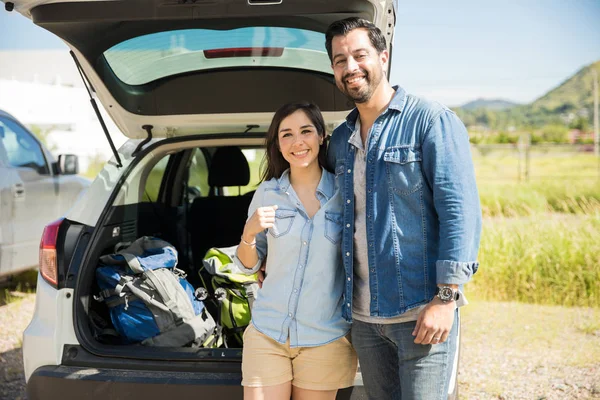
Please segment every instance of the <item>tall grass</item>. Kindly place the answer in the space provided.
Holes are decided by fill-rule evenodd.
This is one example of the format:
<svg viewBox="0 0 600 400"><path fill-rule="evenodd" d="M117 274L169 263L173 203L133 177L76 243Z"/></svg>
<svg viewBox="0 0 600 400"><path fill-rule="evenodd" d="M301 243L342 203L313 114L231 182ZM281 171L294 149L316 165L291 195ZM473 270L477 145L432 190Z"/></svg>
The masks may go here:
<svg viewBox="0 0 600 400"><path fill-rule="evenodd" d="M485 219L479 258L481 265L472 282L467 286L467 290L477 298L489 300L516 301L534 303L600 307L600 216L588 216L558 215L554 214L542 217L524 218L493 218Z"/></svg>
<svg viewBox="0 0 600 400"><path fill-rule="evenodd" d="M546 180L537 182L509 183L502 183L478 182L483 215L492 217L499 216L509 217L528 216L551 212L583 215L600 214L600 180L583 181L573 180Z"/></svg>

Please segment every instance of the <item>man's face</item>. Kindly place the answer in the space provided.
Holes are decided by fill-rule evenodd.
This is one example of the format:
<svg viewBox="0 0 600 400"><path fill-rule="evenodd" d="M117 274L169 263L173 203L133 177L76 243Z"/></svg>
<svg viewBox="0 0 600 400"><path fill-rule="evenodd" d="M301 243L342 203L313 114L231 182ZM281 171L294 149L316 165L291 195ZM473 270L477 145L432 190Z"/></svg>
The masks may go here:
<svg viewBox="0 0 600 400"><path fill-rule="evenodd" d="M379 85L384 75L384 68L386 67L388 59L388 54L387 50L378 54L376 49L372 45L369 39L367 30L363 29L356 29L344 36L337 36L332 39L332 54L333 58L332 63L336 84L340 91L356 103L364 103L370 100L373 94Z"/></svg>

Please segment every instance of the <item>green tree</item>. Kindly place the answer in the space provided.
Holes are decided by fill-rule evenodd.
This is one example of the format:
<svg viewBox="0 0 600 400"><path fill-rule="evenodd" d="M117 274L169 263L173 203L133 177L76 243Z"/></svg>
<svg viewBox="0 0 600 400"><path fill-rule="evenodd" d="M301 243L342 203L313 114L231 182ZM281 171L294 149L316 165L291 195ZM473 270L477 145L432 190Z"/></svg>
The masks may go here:
<svg viewBox="0 0 600 400"><path fill-rule="evenodd" d="M541 137L544 142L557 143L568 143L568 129L565 125L555 124L547 125L542 128L542 133Z"/></svg>
<svg viewBox="0 0 600 400"><path fill-rule="evenodd" d="M580 116L570 124L570 128L574 129L578 129L584 132L587 132L590 128L590 124L588 119Z"/></svg>

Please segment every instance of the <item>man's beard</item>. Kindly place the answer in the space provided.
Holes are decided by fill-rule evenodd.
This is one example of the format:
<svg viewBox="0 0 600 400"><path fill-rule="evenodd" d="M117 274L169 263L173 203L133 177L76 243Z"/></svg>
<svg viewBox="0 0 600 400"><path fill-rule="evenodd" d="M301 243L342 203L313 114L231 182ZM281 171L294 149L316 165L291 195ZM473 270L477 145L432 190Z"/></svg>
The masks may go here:
<svg viewBox="0 0 600 400"><path fill-rule="evenodd" d="M366 85L361 87L357 90L351 89L352 90L347 89L347 85L346 80L352 77L353 75L349 74L343 77L341 83L337 83L338 89L351 101L355 103L364 103L368 102L371 98L376 89L379 85L381 81L382 77L382 73L379 74L375 73L373 75L373 80L371 80L371 74L364 70L361 70L362 76L363 74Z"/></svg>

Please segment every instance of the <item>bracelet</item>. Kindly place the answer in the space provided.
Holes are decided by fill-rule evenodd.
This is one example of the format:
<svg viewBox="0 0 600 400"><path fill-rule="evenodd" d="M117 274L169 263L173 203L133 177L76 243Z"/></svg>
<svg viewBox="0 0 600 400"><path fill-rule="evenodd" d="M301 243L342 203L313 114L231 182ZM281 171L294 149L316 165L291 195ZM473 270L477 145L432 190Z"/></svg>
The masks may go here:
<svg viewBox="0 0 600 400"><path fill-rule="evenodd" d="M249 246L255 246L256 244L256 237L252 242L248 242L244 240L243 235L241 237L241 242L246 245Z"/></svg>

